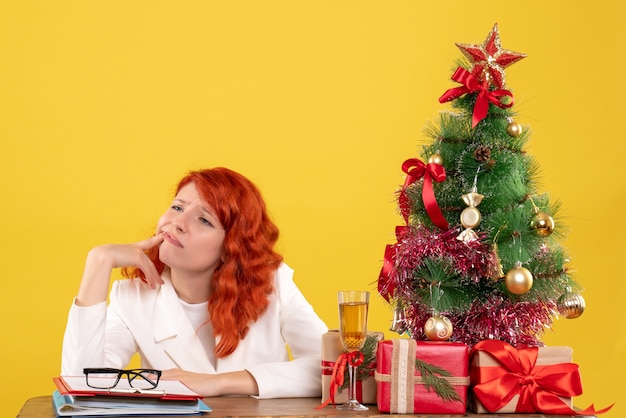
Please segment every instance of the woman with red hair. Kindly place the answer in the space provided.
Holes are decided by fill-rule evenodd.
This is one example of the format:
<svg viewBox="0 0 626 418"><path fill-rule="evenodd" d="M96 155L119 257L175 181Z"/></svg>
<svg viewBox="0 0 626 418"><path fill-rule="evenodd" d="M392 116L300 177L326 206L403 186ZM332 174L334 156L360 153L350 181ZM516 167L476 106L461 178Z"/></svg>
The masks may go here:
<svg viewBox="0 0 626 418"><path fill-rule="evenodd" d="M321 395L321 336L328 330L292 280L293 272L273 249L280 233L268 216L265 204L256 186L242 175L224 167L191 172L180 181L173 202L160 219L153 237L134 244L97 246L89 252L78 293L71 307L63 343L62 376L82 375L84 368L104 367L124 369L135 353L139 354L143 368L161 370L161 379L179 380L202 396L237 395L254 395L262 398L283 397L312 397ZM114 268L120 268L127 279L114 281L109 294L110 275Z"/></svg>

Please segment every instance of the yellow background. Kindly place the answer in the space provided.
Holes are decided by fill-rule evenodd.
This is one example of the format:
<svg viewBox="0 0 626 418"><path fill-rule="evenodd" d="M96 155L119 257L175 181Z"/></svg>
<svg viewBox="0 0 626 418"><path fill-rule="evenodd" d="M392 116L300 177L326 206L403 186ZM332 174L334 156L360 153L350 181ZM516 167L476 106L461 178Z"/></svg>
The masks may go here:
<svg viewBox="0 0 626 418"><path fill-rule="evenodd" d="M518 119L534 131L529 150L541 165L541 188L564 206L558 226L570 228L566 242L578 280L584 286L587 309L579 320L559 319L544 340L550 345L571 345L583 376L584 393L575 403L603 407L622 398L625 361L623 218L626 211L624 163L624 4L616 0L575 5L570 1L308 1L19 0L0 4L0 255L2 262L0 313L2 320L2 411L13 417L27 398L52 393L51 377L59 374L61 342L68 308L79 284L86 252L98 243L138 241L150 234L178 179L190 169L225 165L241 172L259 184L282 234L278 246L296 273L296 281L330 328L337 327L336 290L353 288L374 290L385 245L393 241L394 227L400 222L393 195L403 180L401 162L416 155L425 138L421 129L444 108L436 99L455 83L450 80L455 60L462 55L453 43L481 43L497 21L504 48L529 54L527 58L507 69L507 84L515 96ZM392 316L388 307L374 292L370 312L370 330L387 330ZM625 417L626 405L619 402L606 417Z"/></svg>

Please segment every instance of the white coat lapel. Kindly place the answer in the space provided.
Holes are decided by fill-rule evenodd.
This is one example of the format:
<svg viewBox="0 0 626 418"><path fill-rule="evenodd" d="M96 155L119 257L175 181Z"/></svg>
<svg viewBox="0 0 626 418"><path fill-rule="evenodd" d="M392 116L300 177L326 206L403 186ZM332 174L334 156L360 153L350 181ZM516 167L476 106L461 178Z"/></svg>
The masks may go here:
<svg viewBox="0 0 626 418"><path fill-rule="evenodd" d="M154 329L155 343L162 345L163 349L179 368L183 370L201 373L215 373L213 366L206 355L202 344L194 331L173 287L168 275L164 274L163 277L165 284L161 286L155 305L155 317Z"/></svg>

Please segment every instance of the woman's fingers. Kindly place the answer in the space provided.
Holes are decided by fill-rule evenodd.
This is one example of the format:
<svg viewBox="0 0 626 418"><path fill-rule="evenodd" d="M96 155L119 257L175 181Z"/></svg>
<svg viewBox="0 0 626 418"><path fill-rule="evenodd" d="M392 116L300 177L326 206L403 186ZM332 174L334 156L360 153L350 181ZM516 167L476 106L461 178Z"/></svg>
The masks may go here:
<svg viewBox="0 0 626 418"><path fill-rule="evenodd" d="M160 244L163 240L164 239L162 234L158 234L147 239L140 241L136 243L142 250L147 250L155 246Z"/></svg>
<svg viewBox="0 0 626 418"><path fill-rule="evenodd" d="M142 250L139 259L137 267L144 273L147 284L153 288L164 283L153 262L144 252L144 251L159 245L163 240L163 235L157 235L134 244Z"/></svg>
<svg viewBox="0 0 626 418"><path fill-rule="evenodd" d="M113 268L136 267L143 272L145 277L145 281L152 289L164 283L153 262L146 253L146 251L159 245L163 240L162 235L157 235L138 242L127 244L110 244L100 247L100 251L106 254L113 262Z"/></svg>

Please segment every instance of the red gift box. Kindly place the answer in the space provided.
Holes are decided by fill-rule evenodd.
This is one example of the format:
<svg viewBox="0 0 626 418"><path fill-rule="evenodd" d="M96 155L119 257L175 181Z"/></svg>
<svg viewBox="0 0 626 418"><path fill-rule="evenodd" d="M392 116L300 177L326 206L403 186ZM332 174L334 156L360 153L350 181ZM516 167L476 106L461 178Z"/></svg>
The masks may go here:
<svg viewBox="0 0 626 418"><path fill-rule="evenodd" d="M468 365L468 348L465 344L449 342L417 342L412 339L394 339L379 342L377 352L377 364L375 377L377 384L377 405L380 412L412 414L416 413L449 414L464 414L466 410L466 402L467 388L469 384ZM456 395L457 399L444 399L436 392L435 388L426 384L424 378L416 366L416 358L421 362L449 372L450 376L446 377L435 373L440 382L445 380L447 386L452 388Z"/></svg>
<svg viewBox="0 0 626 418"><path fill-rule="evenodd" d="M592 406L582 411L574 411L572 407L572 397L582 394L582 384L577 364L572 363L573 350L569 347L530 347L516 348L506 342L494 340L487 340L477 343L471 350L471 399L470 406L473 411L480 413L492 412L503 413L538 413L563 415L598 414L608 411L611 407L596 411Z"/></svg>

